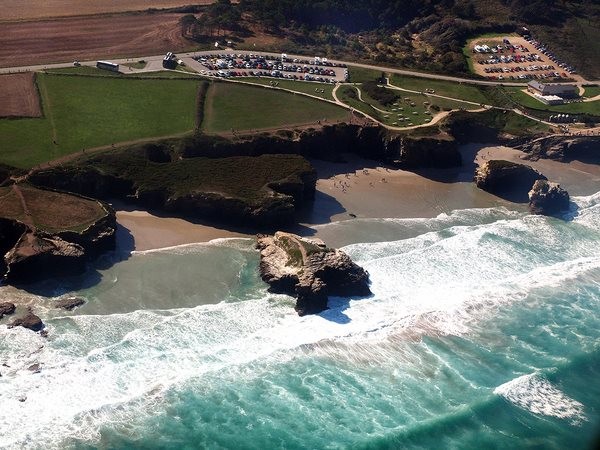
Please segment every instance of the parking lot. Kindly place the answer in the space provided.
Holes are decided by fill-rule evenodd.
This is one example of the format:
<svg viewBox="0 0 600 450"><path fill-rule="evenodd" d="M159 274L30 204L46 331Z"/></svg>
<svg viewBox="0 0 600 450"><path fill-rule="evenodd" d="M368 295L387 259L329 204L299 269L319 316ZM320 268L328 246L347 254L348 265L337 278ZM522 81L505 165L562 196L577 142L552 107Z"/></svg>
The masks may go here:
<svg viewBox="0 0 600 450"><path fill-rule="evenodd" d="M470 49L472 55L473 69L476 73L492 80L508 80L512 81L527 80L564 81L569 80L580 81L581 77L577 73L575 68L557 58L555 54L545 45L528 36L524 37L511 35L503 38L490 38L471 42Z"/></svg>
<svg viewBox="0 0 600 450"><path fill-rule="evenodd" d="M269 77L303 81L312 81L326 83L334 83L348 81L348 72L346 66L330 62L325 58L316 57L311 59L288 58L286 54L274 55L262 55L235 53L220 53L216 54L197 56L193 58L205 68L199 72L204 75L226 78L245 77Z"/></svg>

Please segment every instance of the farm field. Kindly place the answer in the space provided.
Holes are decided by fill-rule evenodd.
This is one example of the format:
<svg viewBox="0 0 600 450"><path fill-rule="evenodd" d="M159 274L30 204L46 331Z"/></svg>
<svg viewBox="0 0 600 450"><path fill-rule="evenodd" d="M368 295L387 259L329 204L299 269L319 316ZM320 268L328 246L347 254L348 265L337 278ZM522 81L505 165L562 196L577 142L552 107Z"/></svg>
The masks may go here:
<svg viewBox="0 0 600 450"><path fill-rule="evenodd" d="M44 71L44 73L54 74L73 75L99 77L120 77L124 79L129 79L142 78L147 79L151 78L158 79L183 79L194 80L202 78L196 74L192 75L188 72L184 72L172 70L163 70L152 72L143 72L132 75L127 75L120 73L99 69L95 67L85 66L75 67L55 68Z"/></svg>
<svg viewBox="0 0 600 450"><path fill-rule="evenodd" d="M334 85L327 83L310 82L302 81L297 81L281 79L250 77L244 77L242 81L260 85L272 86L293 91L301 92L329 100L333 100L332 92L334 87ZM323 89L323 93L319 92Z"/></svg>
<svg viewBox="0 0 600 450"><path fill-rule="evenodd" d="M205 111L202 129L208 133L230 132L232 128L237 131L268 129L284 126L304 125L326 120L330 122L342 121L349 118L349 112L341 107L322 101L275 90L234 83L216 82L209 89L205 105Z"/></svg>
<svg viewBox="0 0 600 450"><path fill-rule="evenodd" d="M191 50L197 46L182 36L179 21L183 14L156 13L158 14L140 13L103 16L94 16L63 18L30 22L0 22L0 34L2 38L0 49L0 67L12 67L78 60L92 60L96 58L125 57L144 55L156 55L169 51Z"/></svg>
<svg viewBox="0 0 600 450"><path fill-rule="evenodd" d="M17 167L26 168L87 148L140 139L187 133L192 131L195 125L196 94L199 82L192 80L143 80L106 77L98 78L38 74L38 83L46 117L37 119L0 120L0 142L4 143L0 157L0 162Z"/></svg>
<svg viewBox="0 0 600 450"><path fill-rule="evenodd" d="M20 73L0 76L0 117L40 117L42 113L39 96L35 84L35 74L30 72L28 73Z"/></svg>
<svg viewBox="0 0 600 450"><path fill-rule="evenodd" d="M162 9L188 5L190 1L180 0L104 0L100 2L94 1L66 0L1 0L0 21L27 20L44 18L100 14L146 10L150 8ZM193 4L211 4L214 0L195 0Z"/></svg>

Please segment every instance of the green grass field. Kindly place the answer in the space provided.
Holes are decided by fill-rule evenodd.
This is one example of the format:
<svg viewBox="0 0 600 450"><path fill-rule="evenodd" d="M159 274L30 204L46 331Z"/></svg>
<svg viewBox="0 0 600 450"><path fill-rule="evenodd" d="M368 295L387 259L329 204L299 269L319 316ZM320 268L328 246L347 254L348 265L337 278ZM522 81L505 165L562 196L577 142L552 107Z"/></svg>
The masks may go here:
<svg viewBox="0 0 600 450"><path fill-rule="evenodd" d="M600 95L600 86L588 86L590 87L585 87L584 97L592 98L593 97Z"/></svg>
<svg viewBox="0 0 600 450"><path fill-rule="evenodd" d="M383 117L381 113L368 104L360 101L358 98L357 88L353 86L349 85L343 85L338 89L337 94L338 97L342 102L358 111L362 112L380 121L383 121Z"/></svg>
<svg viewBox="0 0 600 450"><path fill-rule="evenodd" d="M511 98L518 103L526 107L560 113L570 113L574 114L581 113L585 113L595 115L600 115L600 101L567 103L563 105L555 105L551 106L543 104L518 88L505 88L506 91Z"/></svg>
<svg viewBox="0 0 600 450"><path fill-rule="evenodd" d="M113 77L64 76L39 74L37 80L42 99L45 118L36 119L0 120L0 141L4 144L0 153L0 162L17 167L26 168L84 149L140 139L179 134L192 131L195 125L195 110L198 82L191 80L144 80Z"/></svg>
<svg viewBox="0 0 600 450"><path fill-rule="evenodd" d="M427 89L433 89L436 94L454 98L461 100L465 100L478 103L488 103L489 100L479 87L469 84L423 78L409 77L401 75L393 75L390 81L395 86L405 89L423 92Z"/></svg>
<svg viewBox="0 0 600 450"><path fill-rule="evenodd" d="M216 82L209 89L205 105L205 112L202 127L203 131L210 133L228 132L232 129L237 131L256 130L295 125L315 123L320 120L337 121L347 118L349 114L347 110L333 104L299 95L263 88L234 83Z"/></svg>
<svg viewBox="0 0 600 450"><path fill-rule="evenodd" d="M361 89L362 103L358 100L356 88L352 86L343 86L338 91L338 97L346 104L373 117L387 125L397 127L406 127L425 124L431 121L434 116L441 110L462 109L477 109L477 106L461 102L444 99L423 94L417 94L395 90L394 92L399 96L398 100L389 106L385 106L370 97Z"/></svg>
<svg viewBox="0 0 600 450"><path fill-rule="evenodd" d="M99 69L95 67L87 66L83 66L72 67L54 68L45 70L44 73L55 74L78 75L94 76L98 77L99 76L116 77L123 76L120 72L111 72L113 71Z"/></svg>
<svg viewBox="0 0 600 450"><path fill-rule="evenodd" d="M348 67L349 77L349 82L354 83L360 83L377 80L381 77L382 71L378 71L359 67L350 66Z"/></svg>
<svg viewBox="0 0 600 450"><path fill-rule="evenodd" d="M322 98L330 100L334 100L332 93L334 85L327 83L323 83L302 81L266 78L250 77L245 77L240 80L242 81L262 85L269 86L276 82L276 87L287 90L305 93ZM324 90L324 94L316 91Z"/></svg>

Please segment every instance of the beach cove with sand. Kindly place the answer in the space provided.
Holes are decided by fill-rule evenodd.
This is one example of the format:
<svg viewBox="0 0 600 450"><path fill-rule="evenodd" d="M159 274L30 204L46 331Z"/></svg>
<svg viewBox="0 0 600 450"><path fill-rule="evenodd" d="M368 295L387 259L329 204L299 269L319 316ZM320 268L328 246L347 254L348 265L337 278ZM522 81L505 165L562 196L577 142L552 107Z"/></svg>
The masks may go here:
<svg viewBox="0 0 600 450"><path fill-rule="evenodd" d="M119 227L118 249L93 263L86 274L55 284L47 281L24 289L1 285L0 292L15 299L21 309L33 304L49 330L47 339L22 328L7 329L3 319L0 336L0 393L3 403L0 425L12 433L0 435L0 448L275 448L417 448L511 448L515 447L580 448L591 443L600 424L600 391L592 381L600 374L600 350L597 337L600 308L600 167L579 162L521 161L523 153L504 147L463 145L463 168L412 173L348 155L346 163L313 162L319 176L314 206L303 213L299 226L288 231L323 239L329 246L340 247L371 274L373 296L359 299L331 299L327 312L299 318L293 310L293 298L269 293L258 273L259 258L250 232L219 228L116 205ZM478 189L472 181L475 162L502 159L528 163L569 191L573 205L565 220L530 215L525 205L511 203ZM71 313L53 308L54 300L71 295L81 296L87 302Z"/></svg>

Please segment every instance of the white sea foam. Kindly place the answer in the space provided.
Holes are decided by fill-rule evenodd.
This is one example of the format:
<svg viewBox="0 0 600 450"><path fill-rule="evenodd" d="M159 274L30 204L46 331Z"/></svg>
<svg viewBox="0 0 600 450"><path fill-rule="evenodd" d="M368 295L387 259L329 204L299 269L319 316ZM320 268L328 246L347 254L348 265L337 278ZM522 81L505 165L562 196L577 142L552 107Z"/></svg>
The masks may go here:
<svg viewBox="0 0 600 450"><path fill-rule="evenodd" d="M192 252L196 252L200 249L221 246L226 246L235 248L239 250L247 249L252 239L248 238L239 238L236 237L232 238L219 238L204 242L182 244L178 245L146 250L137 250L130 253L136 255L147 255L157 253L167 253L184 254ZM240 245L235 245L236 243L240 243Z"/></svg>
<svg viewBox="0 0 600 450"><path fill-rule="evenodd" d="M527 298L531 290L559 287L567 281L600 268L599 244L592 242L570 242L569 227L553 228L552 222L544 218L515 216L507 213L494 220L487 209L480 214L491 222L478 225L476 210L469 210L469 221L447 223L413 238L374 244L356 244L344 248L371 273L373 296L365 299L332 299L330 310L318 316L297 317L292 308L292 299L268 294L263 286L252 300L169 310L141 310L123 314L46 317L50 335L48 342L26 330L0 328L0 348L7 349L0 356L12 366L0 380L0 429L12 432L0 436L0 447L36 447L32 442L43 442L46 448L60 447L65 437L74 436L94 442L103 423L126 423L132 418L151 413L169 387L204 375L225 373L237 378L256 375L249 367L259 361L268 365L290 360L300 353L339 352L357 361L374 351L370 343L379 342L380 358L388 358L394 347L393 339L402 333L468 333L472 322L489 316L495 307ZM26 369L35 362L41 365L42 372L35 374ZM183 252L195 252L200 246L183 246ZM226 240L217 245L235 245L235 241ZM526 403L540 410L534 398ZM243 239L242 247L247 248L249 243ZM446 221L448 216L431 220ZM165 252L181 251L179 247Z"/></svg>
<svg viewBox="0 0 600 450"><path fill-rule="evenodd" d="M503 397L512 403L535 414L572 420L572 422L577 423L586 420L583 404L571 398L551 384L548 380L541 376L536 374L527 374L519 377L497 387L494 391L495 394Z"/></svg>

